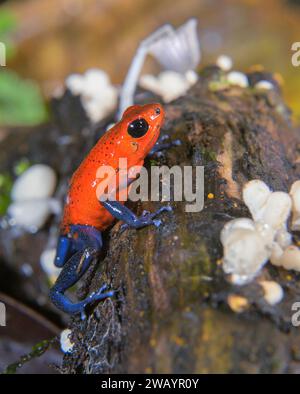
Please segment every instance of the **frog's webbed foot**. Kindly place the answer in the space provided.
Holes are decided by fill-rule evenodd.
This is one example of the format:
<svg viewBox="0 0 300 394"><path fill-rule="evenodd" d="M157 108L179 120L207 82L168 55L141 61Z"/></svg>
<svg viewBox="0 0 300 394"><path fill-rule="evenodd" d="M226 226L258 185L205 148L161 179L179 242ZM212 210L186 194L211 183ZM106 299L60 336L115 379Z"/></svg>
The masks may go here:
<svg viewBox="0 0 300 394"><path fill-rule="evenodd" d="M121 230L130 227L138 229L150 225L154 225L158 227L161 223L161 221L154 218L164 211L171 211L173 207L169 206L164 206L160 208L156 211L152 213L148 212L149 211L144 211L142 215L138 217L128 208L119 202L117 201L104 201L100 203L117 219L126 222L122 226Z"/></svg>
<svg viewBox="0 0 300 394"><path fill-rule="evenodd" d="M172 207L170 206L163 206L154 212L150 212L146 210L144 210L142 214L138 219L140 220L141 224L139 227L135 227L135 228L139 228L147 226L152 224L157 227L161 226L162 221L159 219L155 219L159 214L165 211L168 212L172 211ZM122 232L127 229L131 227L129 224L125 223L123 224L122 224L120 229L121 231Z"/></svg>

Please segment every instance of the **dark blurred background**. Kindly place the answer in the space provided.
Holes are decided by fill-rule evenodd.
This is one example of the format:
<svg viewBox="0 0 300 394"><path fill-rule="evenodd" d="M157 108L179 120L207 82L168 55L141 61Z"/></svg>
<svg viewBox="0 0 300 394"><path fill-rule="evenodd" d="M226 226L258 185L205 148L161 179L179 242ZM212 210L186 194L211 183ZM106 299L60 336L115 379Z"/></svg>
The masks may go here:
<svg viewBox="0 0 300 394"><path fill-rule="evenodd" d="M296 68L291 65L291 46L293 42L300 41L300 0L294 0L199 0L55 0L8 0L2 2L0 9L0 41L9 40L11 52L8 61L8 67L17 71L20 76L37 81L46 97L52 94L68 74L75 71L82 72L91 67L99 67L109 73L114 83L122 82L134 52L140 40L163 23L168 22L179 25L192 16L198 17L202 51L202 65L213 62L219 54L226 54L232 57L235 69L247 70L251 65L261 65L273 72L278 72L282 77L286 98L298 117L300 113L300 103L298 93L300 86L300 68ZM4 34L5 25L10 34Z"/></svg>

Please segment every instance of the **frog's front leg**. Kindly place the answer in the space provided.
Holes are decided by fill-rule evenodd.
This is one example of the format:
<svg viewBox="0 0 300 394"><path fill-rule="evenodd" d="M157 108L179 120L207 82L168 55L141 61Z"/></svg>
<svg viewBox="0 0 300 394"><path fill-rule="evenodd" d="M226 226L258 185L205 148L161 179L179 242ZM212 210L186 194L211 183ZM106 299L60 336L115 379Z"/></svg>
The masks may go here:
<svg viewBox="0 0 300 394"><path fill-rule="evenodd" d="M157 153L170 148L174 146L178 146L181 145L181 141L179 139L172 141L167 141L170 139L169 135L162 135L158 140L154 146L149 153L149 156L151 156Z"/></svg>
<svg viewBox="0 0 300 394"><path fill-rule="evenodd" d="M158 226L162 223L159 219L155 219L161 212L168 211L172 210L171 206L164 206L160 208L156 211L152 213L144 210L143 214L139 217L136 215L128 208L119 202L117 201L104 201L100 203L117 219L125 222L123 229L126 227L132 227L138 229L150 225L155 224L153 225Z"/></svg>
<svg viewBox="0 0 300 394"><path fill-rule="evenodd" d="M107 286L102 286L98 291L91 294L85 299L77 303L73 303L64 293L77 282L85 273L93 259L101 249L102 243L101 233L93 227L87 226L71 226L71 238L69 238L68 253L66 253L66 248L59 248L61 241L59 241L58 248L58 253L62 252L62 257L55 260L62 263L63 267L61 272L50 292L50 297L55 306L56 306L63 311L70 314L80 313L83 318L85 315L85 307L93 302L102 300L113 295L114 291L105 292ZM73 252L72 256L67 261L65 258L68 254ZM63 246L65 241L62 241Z"/></svg>

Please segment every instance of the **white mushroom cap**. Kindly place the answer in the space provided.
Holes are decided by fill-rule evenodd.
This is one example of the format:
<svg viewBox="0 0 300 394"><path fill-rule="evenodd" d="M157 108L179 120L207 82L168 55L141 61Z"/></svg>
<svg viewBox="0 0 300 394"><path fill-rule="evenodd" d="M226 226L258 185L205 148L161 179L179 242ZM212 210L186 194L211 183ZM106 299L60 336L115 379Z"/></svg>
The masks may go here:
<svg viewBox="0 0 300 394"><path fill-rule="evenodd" d="M233 230L238 229L244 229L255 230L255 224L252 219L246 218L238 218L230 221L225 224L222 230L220 235L222 244L225 245L227 241L232 233Z"/></svg>
<svg viewBox="0 0 300 394"><path fill-rule="evenodd" d="M291 210L292 202L290 197L287 193L283 192L273 192L268 198L264 208L261 221L268 224L272 227L277 230L281 228L286 226L286 222L290 214Z"/></svg>
<svg viewBox="0 0 300 394"><path fill-rule="evenodd" d="M290 191L290 195L292 199L292 218L291 229L294 231L299 231L300 229L300 179L292 184Z"/></svg>
<svg viewBox="0 0 300 394"><path fill-rule="evenodd" d="M169 102L185 94L190 87L196 82L198 78L196 73L192 71L187 72L185 75L171 70L161 72L158 76L147 74L141 76L139 83L141 87L161 96L164 102Z"/></svg>
<svg viewBox="0 0 300 394"><path fill-rule="evenodd" d="M300 271L300 251L298 247L294 245L290 245L289 247L285 249L280 259L281 264L285 269L290 270Z"/></svg>
<svg viewBox="0 0 300 394"><path fill-rule="evenodd" d="M255 222L255 229L260 236L261 236L263 241L268 249L271 251L274 238L276 232L271 226L266 223L260 222Z"/></svg>
<svg viewBox="0 0 300 394"><path fill-rule="evenodd" d="M249 86L248 78L247 77L244 73L236 71L232 71L227 74L227 80L230 84L238 86L245 88Z"/></svg>
<svg viewBox="0 0 300 394"><path fill-rule="evenodd" d="M270 259L271 263L276 266L281 266L281 258L283 253L283 249L281 247L278 243L274 242L272 248Z"/></svg>
<svg viewBox="0 0 300 394"><path fill-rule="evenodd" d="M13 219L13 224L22 227L31 232L35 232L41 228L42 228L49 216L52 212L52 205L50 199L36 199L34 200L29 200L19 201L11 204L8 209L8 215Z"/></svg>
<svg viewBox="0 0 300 394"><path fill-rule="evenodd" d="M65 353L70 353L73 349L74 345L75 344L71 342L70 337L70 336L72 332L70 329L66 329L62 331L60 335L60 342L61 350Z"/></svg>
<svg viewBox="0 0 300 394"><path fill-rule="evenodd" d="M254 278L261 268L268 260L269 256L269 252L261 236L255 231L247 229L235 228L225 242L224 247L223 269L227 273L236 275L240 280L240 282L246 283Z"/></svg>
<svg viewBox="0 0 300 394"><path fill-rule="evenodd" d="M221 68L224 71L229 71L232 67L233 63L231 58L229 56L225 55L221 55L217 58L216 62L217 66Z"/></svg>
<svg viewBox="0 0 300 394"><path fill-rule="evenodd" d="M287 228L281 228L277 232L276 231L275 242L279 244L282 249L284 249L291 245L292 241L292 235L285 229Z"/></svg>
<svg viewBox="0 0 300 394"><path fill-rule="evenodd" d="M270 81L266 80L262 80L258 82L254 85L255 88L260 89L266 90L270 90L274 88L274 86Z"/></svg>
<svg viewBox="0 0 300 394"><path fill-rule="evenodd" d="M13 201L21 201L33 199L41 199L51 197L54 192L56 185L57 178L55 173L53 169L47 165L41 164L36 164L28 168L23 174L18 177L13 186L11 193L11 197Z"/></svg>
<svg viewBox="0 0 300 394"><path fill-rule="evenodd" d="M249 210L252 216L255 221L261 220L263 210L268 198L271 194L271 191L267 185L263 181L256 179L257 180L252 180L246 183L243 188L243 199Z"/></svg>
<svg viewBox="0 0 300 394"><path fill-rule="evenodd" d="M264 297L265 301L271 305L275 305L283 300L284 292L282 288L277 282L273 281L261 281L259 282L262 287L264 291Z"/></svg>
<svg viewBox="0 0 300 394"><path fill-rule="evenodd" d="M54 262L56 254L56 249L52 248L54 249L47 249L43 251L40 257L40 264L43 270L47 275L51 283L55 282L61 270L62 269L55 267Z"/></svg>

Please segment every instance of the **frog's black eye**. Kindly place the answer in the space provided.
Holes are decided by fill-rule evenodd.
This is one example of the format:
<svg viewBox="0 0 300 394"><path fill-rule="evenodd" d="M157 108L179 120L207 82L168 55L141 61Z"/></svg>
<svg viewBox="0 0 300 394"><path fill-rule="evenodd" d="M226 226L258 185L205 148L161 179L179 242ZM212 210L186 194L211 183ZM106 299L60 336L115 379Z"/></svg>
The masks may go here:
<svg viewBox="0 0 300 394"><path fill-rule="evenodd" d="M128 134L134 138L139 138L145 135L147 132L149 128L149 126L146 120L142 118L135 120L128 125L128 130L127 128Z"/></svg>

